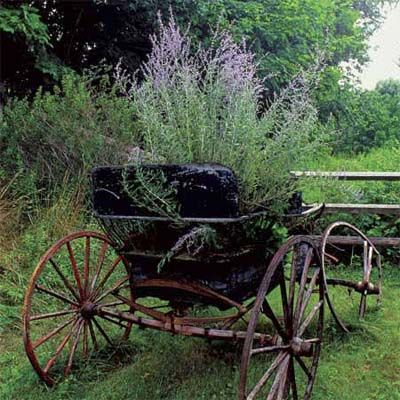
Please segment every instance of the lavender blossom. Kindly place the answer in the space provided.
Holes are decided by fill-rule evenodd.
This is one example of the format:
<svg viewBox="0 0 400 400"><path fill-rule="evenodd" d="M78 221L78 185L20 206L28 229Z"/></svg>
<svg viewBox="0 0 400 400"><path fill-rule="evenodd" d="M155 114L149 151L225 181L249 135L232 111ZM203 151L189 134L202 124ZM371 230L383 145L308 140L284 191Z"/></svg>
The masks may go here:
<svg viewBox="0 0 400 400"><path fill-rule="evenodd" d="M232 168L240 180L241 199L244 209L249 210L265 207L278 214L285 208L294 188L289 172L310 154L314 154L318 144L312 135L317 127L317 113L311 101L308 76L300 74L270 105L260 116L259 109L259 97L263 88L262 82L257 76L257 67L254 56L244 43L236 43L227 31L216 31L210 48L192 47L188 31L180 31L171 12L168 23L163 23L159 14L159 32L151 37L152 51L140 71L143 78L140 82L135 76L131 77L118 65L114 75L123 94L129 96L134 105L136 119L141 138L129 151L129 162L174 163L217 162Z"/></svg>
<svg viewBox="0 0 400 400"><path fill-rule="evenodd" d="M257 71L253 53L248 50L244 41L239 44L235 43L231 35L225 31L215 33L214 42L218 43L218 46L212 49L212 55L208 62L208 70L213 68L229 93L239 92L245 88L251 86L257 95L262 89L261 81L257 77Z"/></svg>
<svg viewBox="0 0 400 400"><path fill-rule="evenodd" d="M187 31L182 33L176 23L171 12L169 21L167 25L163 24L160 13L158 15L159 19L160 31L159 35L155 34L150 37L152 45L152 50L146 63L143 65L142 70L146 80L152 82L154 88L156 89L171 85L178 84L179 79L183 76L189 77L192 74L196 75L196 70L195 59L190 55L191 51L191 42Z"/></svg>
<svg viewBox="0 0 400 400"><path fill-rule="evenodd" d="M237 44L229 33L225 31L219 31L215 33L212 47L206 50L199 48L197 52L192 51L190 38L187 30L183 33L177 25L171 12L168 23L164 24L159 13L159 34L151 35L152 50L147 61L141 68L146 81L150 82L155 90L168 86L178 86L187 83L197 82L198 86L202 84L202 79L217 80L225 87L225 91L229 95L250 87L254 90L255 94L259 94L262 88L261 82L256 75L256 66L253 53L248 50L244 42ZM120 81L126 78L122 73Z"/></svg>

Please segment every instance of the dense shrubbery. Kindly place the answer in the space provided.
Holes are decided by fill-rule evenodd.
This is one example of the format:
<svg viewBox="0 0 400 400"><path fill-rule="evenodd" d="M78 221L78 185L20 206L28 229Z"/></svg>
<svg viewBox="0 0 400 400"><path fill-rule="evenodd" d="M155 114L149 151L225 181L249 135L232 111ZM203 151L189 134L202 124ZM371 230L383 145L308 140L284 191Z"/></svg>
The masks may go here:
<svg viewBox="0 0 400 400"><path fill-rule="evenodd" d="M400 82L395 80L389 80L378 83L376 90L363 90L352 87L346 86L336 92L332 95L332 100L329 108L335 118L337 134L337 140L334 148L336 152L356 153L367 152L372 148L382 146L394 141L400 140Z"/></svg>
<svg viewBox="0 0 400 400"><path fill-rule="evenodd" d="M53 93L45 93L38 91L31 102L27 99L15 100L5 106L0 121L0 152L2 156L0 162L0 179L8 180L15 177L10 190L22 195L32 196L43 190L43 197L69 180L74 180L85 174L89 168L97 164L120 163L127 159L128 143L135 143L135 123L132 118L134 105L122 97L117 95L115 89L106 81L100 82L95 90L91 85L91 76L66 75L63 79L60 87L56 87Z"/></svg>

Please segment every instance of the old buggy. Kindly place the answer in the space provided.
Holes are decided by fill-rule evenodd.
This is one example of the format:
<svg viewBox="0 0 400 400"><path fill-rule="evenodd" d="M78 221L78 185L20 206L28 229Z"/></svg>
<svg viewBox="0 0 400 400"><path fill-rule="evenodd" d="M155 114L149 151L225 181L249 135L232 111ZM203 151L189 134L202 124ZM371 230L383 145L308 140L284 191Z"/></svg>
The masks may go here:
<svg viewBox="0 0 400 400"><path fill-rule="evenodd" d="M125 187L126 181L135 182L136 169L132 167L99 167L92 170L92 201L94 212L106 234L84 231L73 233L59 240L42 257L32 276L25 298L23 314L23 333L26 352L35 371L46 384L54 384L61 375L67 376L76 365L77 356L86 358L101 348L112 344L116 338L128 338L134 325L181 335L236 342L243 346L238 381L238 396L239 400L260 398L275 399L310 399L320 355L324 320L324 305L326 301L339 325L346 329L333 307L327 284L331 283L353 289L362 295L359 304L360 317L365 313L367 294L380 295L380 256L373 244L357 229L345 223L332 224L320 238L296 234L280 246L274 241L272 231L275 223L262 211L248 215L239 215L237 182L231 170L219 165L191 165L142 166L148 170L161 170L167 186L173 186L180 205L179 220L152 214L139 204L135 204ZM358 282L342 279L328 279L325 272L328 262L335 259L338 250L329 240L333 231L344 225L362 240L363 271ZM288 205L286 220L290 222L319 217L323 206L311 208L303 207L298 197L297 204ZM378 281L371 283L371 270L378 270ZM210 245L216 235L220 246Z"/></svg>

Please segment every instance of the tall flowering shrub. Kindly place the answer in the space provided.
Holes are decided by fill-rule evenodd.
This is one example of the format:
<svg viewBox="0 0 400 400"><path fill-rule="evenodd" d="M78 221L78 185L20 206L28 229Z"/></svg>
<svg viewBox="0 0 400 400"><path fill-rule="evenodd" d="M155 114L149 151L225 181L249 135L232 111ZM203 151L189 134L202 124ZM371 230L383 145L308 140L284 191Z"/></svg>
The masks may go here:
<svg viewBox="0 0 400 400"><path fill-rule="evenodd" d="M238 177L243 213L262 208L281 214L295 188L295 183L290 178L289 171L315 152L319 144L314 138L318 127L316 110L312 104L309 91L309 81L305 75L297 78L267 107L267 111L261 111L260 104L263 84L258 78L254 56L243 43L235 43L227 32L216 32L210 49L193 48L187 31L182 33L172 17L166 25L160 20L160 32L151 37L153 47L148 59L140 71L141 80L127 76L119 64L116 70L116 80L123 91L133 102L137 111L136 118L140 128L140 151L135 153L134 159L141 162L164 163L217 162L232 168Z"/></svg>

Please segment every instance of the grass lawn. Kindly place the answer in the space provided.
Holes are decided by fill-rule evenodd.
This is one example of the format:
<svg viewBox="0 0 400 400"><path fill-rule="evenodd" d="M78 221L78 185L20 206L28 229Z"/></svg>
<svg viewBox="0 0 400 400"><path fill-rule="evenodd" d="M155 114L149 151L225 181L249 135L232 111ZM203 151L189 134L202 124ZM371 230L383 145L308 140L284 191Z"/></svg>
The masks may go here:
<svg viewBox="0 0 400 400"><path fill-rule="evenodd" d="M238 385L240 356L240 346L219 342L210 343L201 339L180 337L150 330L134 329L127 344L117 349L106 348L95 355L86 363L82 361L68 378L50 389L39 381L24 352L18 315L22 306L24 289L34 264L49 244L49 224L30 230L10 257L10 269L13 279L0 275L0 292L5 291L7 301L0 303L0 399L85 399L100 400L104 399L161 400L235 399ZM345 335L339 331L327 310L322 351L313 396L313 400L400 400L400 267L384 265L383 302L380 308L376 307L374 299L370 300L365 321L358 322L356 295L349 297L344 289L334 288L332 292L338 310L351 324L351 333ZM354 201L354 196L358 202L399 202L399 183L346 183L312 181L305 186L305 201ZM328 157L321 162L308 165L304 169L393 171L398 169L400 154L398 148L373 150L367 155L349 158ZM360 271L345 270L338 273L360 280ZM260 362L259 366L264 372L266 367ZM347 314L352 305L352 315ZM47 220L55 221L52 215Z"/></svg>
<svg viewBox="0 0 400 400"><path fill-rule="evenodd" d="M149 400L168 399L172 400L235 399L238 379L238 367L240 359L240 348L226 343L217 342L209 343L200 339L179 337L155 331L136 329L132 331L129 343L118 350L105 349L85 364L81 362L78 368L68 379L49 389L39 382L24 353L20 330L16 327L3 330L0 342L0 399L50 399L125 399ZM326 312L325 336L313 396L314 400L345 399L359 400L374 399L400 400L400 272L398 268L385 267L383 303L380 308L376 308L374 298L369 301L370 308L365 321L359 323L356 317L351 318L351 334L344 334L338 331L328 312ZM346 314L350 304L354 302L354 317L357 306L355 296L339 295L339 289L334 289L335 301L341 314ZM352 275L358 280L358 273L345 271L346 275Z"/></svg>

